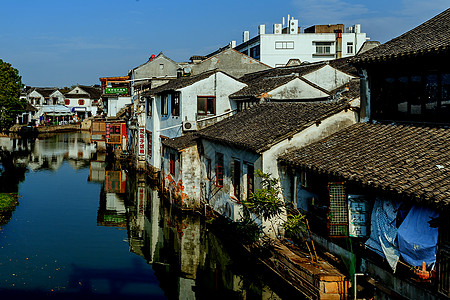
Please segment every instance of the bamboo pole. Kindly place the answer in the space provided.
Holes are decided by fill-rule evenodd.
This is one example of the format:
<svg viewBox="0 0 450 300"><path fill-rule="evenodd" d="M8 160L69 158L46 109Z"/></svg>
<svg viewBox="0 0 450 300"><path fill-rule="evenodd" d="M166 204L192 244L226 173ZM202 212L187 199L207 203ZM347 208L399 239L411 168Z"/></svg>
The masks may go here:
<svg viewBox="0 0 450 300"><path fill-rule="evenodd" d="M307 227L311 241L312 247L316 258L316 262L318 262L318 258L315 247L314 240L313 242L312 236L309 225L308 219L305 218Z"/></svg>

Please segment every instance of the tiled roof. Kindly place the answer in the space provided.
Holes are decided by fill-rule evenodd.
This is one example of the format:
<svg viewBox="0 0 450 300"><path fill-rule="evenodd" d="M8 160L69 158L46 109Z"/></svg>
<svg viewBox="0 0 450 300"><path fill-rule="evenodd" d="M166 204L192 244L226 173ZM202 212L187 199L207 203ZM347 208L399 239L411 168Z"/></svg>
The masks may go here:
<svg viewBox="0 0 450 300"><path fill-rule="evenodd" d="M48 98L52 93L58 90L57 88L51 88L43 87L45 88L35 87L37 88L32 88L26 93L30 93L34 91L35 91L41 94L44 98Z"/></svg>
<svg viewBox="0 0 450 300"><path fill-rule="evenodd" d="M203 138L228 144L247 149L259 153L266 151L272 146L313 124L347 107L348 103L345 101L336 101L332 102L285 102L279 103L271 102L258 104L197 132Z"/></svg>
<svg viewBox="0 0 450 300"><path fill-rule="evenodd" d="M446 51L447 53L450 49L450 9L448 9L422 24L398 37L387 42L360 55L354 57L354 62L367 62L373 60L375 61L394 58L394 57L433 53L441 51Z"/></svg>
<svg viewBox="0 0 450 300"><path fill-rule="evenodd" d="M71 99L86 98L90 98L89 94L84 93L74 94L68 94L68 93L64 95L66 97L64 98Z"/></svg>
<svg viewBox="0 0 450 300"><path fill-rule="evenodd" d="M279 161L305 169L335 176L358 183L366 187L373 188L395 193L420 202L432 205L439 208L450 208L450 155L448 149L450 149L450 128L432 128L402 125L396 125L357 123L334 134L329 137L305 147L290 152L279 157Z"/></svg>
<svg viewBox="0 0 450 300"><path fill-rule="evenodd" d="M198 75L183 77L178 78L172 80L167 83L152 89L148 92L144 93L145 96L155 95L156 94L167 91L171 91L179 89L185 87L189 86L197 82L207 78L218 71L216 70L212 70L214 71L209 71L202 73Z"/></svg>
<svg viewBox="0 0 450 300"><path fill-rule="evenodd" d="M267 93L278 87L282 86L295 78L299 78L314 87L328 94L329 92L301 77L324 67L328 64L332 67L350 75L357 76L356 69L349 64L349 59L345 58L330 61L307 64L298 66L282 67L247 74L240 78L241 81L245 82L248 86L232 94L230 97L236 99L246 97L258 97L262 94Z"/></svg>
<svg viewBox="0 0 450 300"><path fill-rule="evenodd" d="M172 148L178 151L194 145L196 145L196 139L198 136L196 132L192 132L187 134L180 137L168 139L161 142L164 146Z"/></svg>
<svg viewBox="0 0 450 300"><path fill-rule="evenodd" d="M79 86L80 88L88 93L90 97L90 99L100 99L102 94L101 87L99 86Z"/></svg>

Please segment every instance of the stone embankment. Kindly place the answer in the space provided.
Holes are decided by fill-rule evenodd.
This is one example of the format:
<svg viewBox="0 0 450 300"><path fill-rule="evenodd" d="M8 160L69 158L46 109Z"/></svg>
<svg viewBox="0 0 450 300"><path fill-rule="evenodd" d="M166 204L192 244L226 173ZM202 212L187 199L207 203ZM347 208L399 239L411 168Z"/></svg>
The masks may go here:
<svg viewBox="0 0 450 300"><path fill-rule="evenodd" d="M81 130L90 131L91 122L90 120L86 120L81 123L62 125L39 126L35 127L34 126L18 125L13 125L9 130L10 133L23 134L34 134L49 133L68 132L72 132Z"/></svg>

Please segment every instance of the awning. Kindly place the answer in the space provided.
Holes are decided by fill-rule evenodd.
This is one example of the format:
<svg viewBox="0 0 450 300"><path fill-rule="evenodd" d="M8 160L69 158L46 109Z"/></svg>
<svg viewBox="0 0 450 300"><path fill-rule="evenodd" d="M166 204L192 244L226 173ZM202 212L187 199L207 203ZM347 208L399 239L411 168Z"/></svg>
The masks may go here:
<svg viewBox="0 0 450 300"><path fill-rule="evenodd" d="M43 109L43 113L44 113L49 116L60 116L73 115L73 114L69 108L63 105L50 105L48 106L44 106Z"/></svg>

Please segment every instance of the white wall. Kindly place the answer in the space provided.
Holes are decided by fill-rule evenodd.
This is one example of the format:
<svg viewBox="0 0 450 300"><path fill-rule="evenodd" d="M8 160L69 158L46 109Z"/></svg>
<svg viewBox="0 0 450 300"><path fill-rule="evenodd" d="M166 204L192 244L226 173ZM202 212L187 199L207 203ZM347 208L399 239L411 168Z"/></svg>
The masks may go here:
<svg viewBox="0 0 450 300"><path fill-rule="evenodd" d="M291 59L300 59L301 62L316 62L326 60L335 59L336 47L336 33L302 33L300 34L266 34L260 35L260 39L261 43L260 48L260 61L270 66L274 67L284 65ZM353 56L361 47L366 40L366 33L342 33L342 57L346 57ZM331 49L331 55L325 56L320 56L312 55L316 52L316 48L313 42L333 42ZM279 41L290 41L294 42L294 49L275 49L275 42ZM347 53L347 42L353 42L354 48L353 53Z"/></svg>
<svg viewBox="0 0 450 300"><path fill-rule="evenodd" d="M236 104L229 99L229 95L237 91L246 86L245 84L238 81L221 72L216 72L209 77L184 88L177 90L180 94L180 116L171 116L171 94L168 98L169 106L169 116L161 116L161 95L156 95L153 102L152 113L152 117L147 119L146 127L148 131L152 132L153 143L152 144L152 157L148 161L155 168L160 169L161 163L161 144L160 135L170 138L180 137L183 133L182 128L182 124L184 120L193 121L197 120L197 96L216 96L216 115L236 109Z"/></svg>
<svg viewBox="0 0 450 300"><path fill-rule="evenodd" d="M119 111L126 106L126 105L131 104L131 96L127 96L123 97L119 96L117 97L108 97L108 101L107 114L108 117L112 117L116 116Z"/></svg>
<svg viewBox="0 0 450 300"><path fill-rule="evenodd" d="M325 65L325 66L315 71L310 73L303 76L302 77L328 91L332 91L339 87L341 87L356 77L350 75L340 71L336 69L329 65Z"/></svg>
<svg viewBox="0 0 450 300"><path fill-rule="evenodd" d="M268 93L269 97L273 99L312 99L328 97L328 94L316 88L302 80L298 78L296 78L284 85L273 90Z"/></svg>

